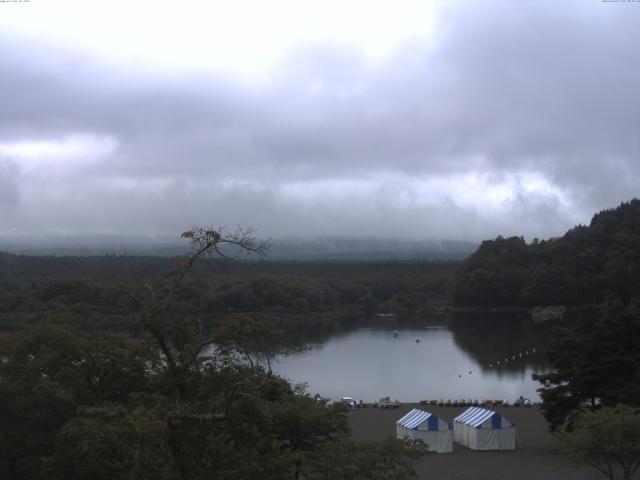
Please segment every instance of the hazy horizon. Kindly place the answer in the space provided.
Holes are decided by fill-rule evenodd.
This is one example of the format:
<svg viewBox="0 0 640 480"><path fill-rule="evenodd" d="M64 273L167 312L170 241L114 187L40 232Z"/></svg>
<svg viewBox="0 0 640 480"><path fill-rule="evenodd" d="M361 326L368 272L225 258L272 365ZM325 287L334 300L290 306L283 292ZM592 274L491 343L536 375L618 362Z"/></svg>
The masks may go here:
<svg viewBox="0 0 640 480"><path fill-rule="evenodd" d="M269 247L264 256L246 255L245 259L276 260L344 260L348 261L391 260L461 260L477 249L478 243L444 239L420 239L412 240L393 238L329 236L320 237L296 237L258 238L269 241ZM0 238L0 252L39 256L43 255L64 256L124 255L143 256L169 256L182 255L190 250L190 245L182 239L171 237L125 237L116 235L60 236L53 235L39 238L30 237Z"/></svg>

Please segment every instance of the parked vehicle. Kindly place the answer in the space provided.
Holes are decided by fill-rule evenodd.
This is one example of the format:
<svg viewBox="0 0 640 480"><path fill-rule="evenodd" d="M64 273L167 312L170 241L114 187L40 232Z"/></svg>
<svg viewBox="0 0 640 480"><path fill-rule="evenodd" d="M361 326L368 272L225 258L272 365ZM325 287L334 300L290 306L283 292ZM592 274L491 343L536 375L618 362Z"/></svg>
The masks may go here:
<svg viewBox="0 0 640 480"><path fill-rule="evenodd" d="M351 409L355 409L357 406L357 404L355 400L351 397L342 397L341 399L341 403L348 405Z"/></svg>
<svg viewBox="0 0 640 480"><path fill-rule="evenodd" d="M526 407L530 407L531 405L530 399L520 396L518 399L513 402L513 406L519 407L522 406Z"/></svg>
<svg viewBox="0 0 640 480"><path fill-rule="evenodd" d="M400 404L397 400L394 402L391 401L389 396L385 396L387 397L381 397L378 403L378 407L381 408L387 409L388 408L399 408Z"/></svg>

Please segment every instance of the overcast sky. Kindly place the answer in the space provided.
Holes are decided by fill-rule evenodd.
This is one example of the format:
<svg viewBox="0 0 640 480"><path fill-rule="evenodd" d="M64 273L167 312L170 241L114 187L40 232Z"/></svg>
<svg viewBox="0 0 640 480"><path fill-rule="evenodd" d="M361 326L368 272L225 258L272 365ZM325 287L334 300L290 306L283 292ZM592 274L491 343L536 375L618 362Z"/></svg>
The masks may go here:
<svg viewBox="0 0 640 480"><path fill-rule="evenodd" d="M266 237L334 235L475 240L513 234L544 238L557 235L579 223L588 223L593 213L637 196L640 183L640 3L593 0L372 1L105 1L32 0L28 2L0 2L0 237L64 234L111 234L173 236L194 224L249 225Z"/></svg>

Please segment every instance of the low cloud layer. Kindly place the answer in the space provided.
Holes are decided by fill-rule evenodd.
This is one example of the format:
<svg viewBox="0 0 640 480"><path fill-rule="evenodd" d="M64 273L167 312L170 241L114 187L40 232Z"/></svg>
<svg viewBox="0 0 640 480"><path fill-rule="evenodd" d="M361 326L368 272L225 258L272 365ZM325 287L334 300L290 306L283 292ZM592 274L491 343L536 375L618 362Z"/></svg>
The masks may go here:
<svg viewBox="0 0 640 480"><path fill-rule="evenodd" d="M257 83L229 73L188 69L171 71L108 62L79 47L73 49L19 34L0 35L0 106L0 231L1 235L80 234L106 233L171 236L194 224L251 225L264 235L276 237L329 235L478 240L502 234L544 238L561 233L577 223L588 222L592 213L638 195L640 180L640 63L640 5L594 2L466 2L441 11L429 40L408 37L383 58L374 62L359 48L327 43L296 45Z"/></svg>

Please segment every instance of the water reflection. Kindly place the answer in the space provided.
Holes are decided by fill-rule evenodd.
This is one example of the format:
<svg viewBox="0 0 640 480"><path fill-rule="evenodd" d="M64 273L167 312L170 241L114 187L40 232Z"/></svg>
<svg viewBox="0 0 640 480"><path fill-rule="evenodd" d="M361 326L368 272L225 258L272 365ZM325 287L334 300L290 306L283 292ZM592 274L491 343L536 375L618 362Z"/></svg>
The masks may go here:
<svg viewBox="0 0 640 480"><path fill-rule="evenodd" d="M540 386L530 378L533 373L540 373L548 368L544 359L544 349L550 330L549 325L536 325L526 318L493 315L471 318L467 315L458 315L439 326L422 322L409 324L394 320L376 321L350 329L335 331L330 335L307 342L309 350L290 354L280 358L274 366L275 371L294 382L308 382L310 392L333 398L349 396L366 401L372 401L387 395L405 402L411 401L461 398L470 399L508 399L512 401L522 395L533 400L539 400L536 389Z"/></svg>
<svg viewBox="0 0 640 480"><path fill-rule="evenodd" d="M472 313L457 313L451 319L448 325L453 334L454 341L458 347L469 353L483 370L496 370L498 374L510 372L522 372L530 368L537 371L549 368L544 354L552 324L537 324L531 321L528 314Z"/></svg>

